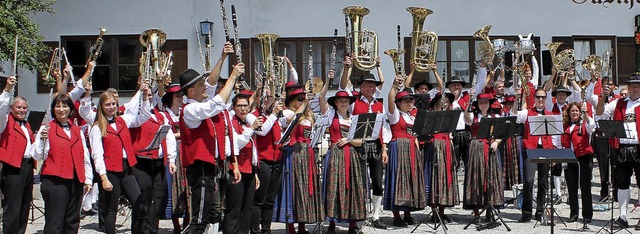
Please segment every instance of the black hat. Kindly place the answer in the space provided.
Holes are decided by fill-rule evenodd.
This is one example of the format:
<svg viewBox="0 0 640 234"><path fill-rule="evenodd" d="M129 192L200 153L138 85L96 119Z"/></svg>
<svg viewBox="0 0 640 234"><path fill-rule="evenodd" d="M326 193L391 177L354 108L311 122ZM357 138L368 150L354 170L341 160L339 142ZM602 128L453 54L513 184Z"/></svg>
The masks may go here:
<svg viewBox="0 0 640 234"><path fill-rule="evenodd" d="M363 82L368 81L376 83L376 86L378 86L382 84L382 82L377 79L376 78L374 75L369 73L364 75L357 80L356 85L361 86Z"/></svg>
<svg viewBox="0 0 640 234"><path fill-rule="evenodd" d="M573 93L570 90L563 86L557 86L559 87L555 87L551 94L552 94L552 97L555 97L558 92L565 92L567 96L569 96Z"/></svg>
<svg viewBox="0 0 640 234"><path fill-rule="evenodd" d="M627 84L634 83L640 83L640 74L632 74L626 82Z"/></svg>
<svg viewBox="0 0 640 234"><path fill-rule="evenodd" d="M201 76L198 72L192 69L188 69L179 74L180 89L184 91L185 89L193 84L199 80L205 77L206 76Z"/></svg>
<svg viewBox="0 0 640 234"><path fill-rule="evenodd" d="M457 76L452 76L449 81L446 82L445 85L446 86L448 87L450 84L455 83L459 83L463 85L464 87L467 84L466 81L464 81L461 77Z"/></svg>
<svg viewBox="0 0 640 234"><path fill-rule="evenodd" d="M428 82L429 81L425 79L423 80L422 80L414 84L413 88L416 89L422 85L427 85L429 90L433 89L433 85L432 84Z"/></svg>
<svg viewBox="0 0 640 234"><path fill-rule="evenodd" d="M429 104L430 108L433 109L433 108L436 104L436 103L440 102L442 95L443 94L439 93L438 94L437 93L433 99L432 98ZM445 93L446 97L452 102L454 101L455 97L452 93Z"/></svg>

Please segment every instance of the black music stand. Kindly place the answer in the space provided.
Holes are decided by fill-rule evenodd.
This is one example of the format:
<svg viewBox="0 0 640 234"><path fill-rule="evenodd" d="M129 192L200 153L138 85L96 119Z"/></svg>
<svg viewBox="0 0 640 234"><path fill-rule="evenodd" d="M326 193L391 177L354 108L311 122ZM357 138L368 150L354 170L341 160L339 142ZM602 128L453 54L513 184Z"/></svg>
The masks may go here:
<svg viewBox="0 0 640 234"><path fill-rule="evenodd" d="M560 135L564 134L563 127L562 116L558 115L541 115L537 116L529 116L528 118L530 129L524 129L529 130L532 136L545 136ZM526 149L527 156L530 160L530 162L538 164L566 163L570 162L573 163L577 161L574 152L570 149ZM549 193L550 202L544 207L550 209L550 224L551 234L554 234L554 213L558 216L559 220L567 227L566 223L562 220L553 207L554 203L553 198L553 191L551 171L549 169L549 184L550 188ZM537 220L533 227L537 227L538 222Z"/></svg>
<svg viewBox="0 0 640 234"><path fill-rule="evenodd" d="M606 120L599 120L598 124L601 134L596 137L609 139L612 138L627 138L626 131L624 127L624 121ZM613 224L618 222L614 219L613 212L613 207L614 203L613 194L613 186L610 186L609 189L610 211L610 218L607 223L600 228L597 233L604 230L612 234L622 230L626 230L627 232L632 233L631 232L618 223L618 227L619 226L623 228L614 232L613 229ZM609 167L609 185L612 185L612 171ZM609 159L611 162L611 152L609 152ZM605 229L608 225L610 229ZM612 163L609 163L610 167L612 166Z"/></svg>
<svg viewBox="0 0 640 234"><path fill-rule="evenodd" d="M505 139L513 136L516 129L512 127L516 122L516 116L511 117L495 118L482 118L479 124L477 139ZM496 227L500 225L504 225L508 232L512 230L499 215L500 212L492 205L490 204L489 197L491 193L492 186L488 186L487 190L485 193L485 199L486 205L484 210L480 214L480 215L484 212L491 213L492 218L489 223L477 226L475 230L479 231ZM464 230L473 223L468 223L464 228ZM494 167L494 166L487 162L487 167ZM487 172L493 168L487 168ZM498 219L500 223L496 222Z"/></svg>
<svg viewBox="0 0 640 234"><path fill-rule="evenodd" d="M414 102L415 107L421 110L427 110L431 107L429 106L431 98L430 95L430 94L426 93L427 94L414 94L415 100L415 104Z"/></svg>
<svg viewBox="0 0 640 234"><path fill-rule="evenodd" d="M457 123L462 112L461 110L444 111L428 111L419 109L415 120L413 129L414 133L420 136L437 134L438 133L448 133L456 131ZM441 225L445 234L446 234L448 229L444 221L438 212L433 209L423 220L422 219L410 233L414 233L421 224L426 222L427 218L435 213L437 219L433 227L426 223L426 225L436 231Z"/></svg>

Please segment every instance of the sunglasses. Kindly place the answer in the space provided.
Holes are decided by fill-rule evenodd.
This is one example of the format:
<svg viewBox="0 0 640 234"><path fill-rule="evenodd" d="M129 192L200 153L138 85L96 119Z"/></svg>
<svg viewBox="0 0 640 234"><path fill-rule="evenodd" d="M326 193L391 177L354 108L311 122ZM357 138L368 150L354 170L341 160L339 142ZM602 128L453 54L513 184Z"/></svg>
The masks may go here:
<svg viewBox="0 0 640 234"><path fill-rule="evenodd" d="M305 98L303 97L299 97L298 96L297 101L301 101L300 102L305 100Z"/></svg>
<svg viewBox="0 0 640 234"><path fill-rule="evenodd" d="M535 96L535 98L540 99L546 99L546 96Z"/></svg>

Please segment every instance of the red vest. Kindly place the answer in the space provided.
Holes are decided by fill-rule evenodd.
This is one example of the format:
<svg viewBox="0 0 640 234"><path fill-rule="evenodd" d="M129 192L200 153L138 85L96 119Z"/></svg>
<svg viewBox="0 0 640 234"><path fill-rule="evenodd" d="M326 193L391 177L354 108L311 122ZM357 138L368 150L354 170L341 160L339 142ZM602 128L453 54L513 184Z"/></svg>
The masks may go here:
<svg viewBox="0 0 640 234"><path fill-rule="evenodd" d="M136 156L140 156L145 158L158 159L159 155L159 149L144 152L140 152L150 145L161 126L164 125L164 117L158 109L154 109L153 113L157 119L151 118L144 123L139 127L130 129L131 136L133 143L133 148ZM163 159L165 163L167 162L168 154L166 142L166 138L162 141L161 146L164 155Z"/></svg>
<svg viewBox="0 0 640 234"><path fill-rule="evenodd" d="M573 149L575 153L576 157L583 157L581 156L592 154L593 152L592 146L590 144L590 136L587 132L586 127L586 122L581 120L581 127L577 126L570 132L571 128L571 125L564 125L564 133L561 138L562 146L567 149L571 149L571 145L573 145ZM580 129L583 131L580 133Z"/></svg>
<svg viewBox="0 0 640 234"><path fill-rule="evenodd" d="M4 130L0 135L0 161L8 164L14 167L19 168L21 167L22 159L23 159L27 144L27 136L25 136L23 131L22 131L20 123L16 121L12 114L8 114L7 122L6 126ZM27 128L32 144L34 141L34 137L29 122L24 126Z"/></svg>
<svg viewBox="0 0 640 234"><path fill-rule="evenodd" d="M383 111L383 104L382 100L374 99L376 101L372 101L373 103L371 107L372 112L369 111L369 103L367 103L360 98L357 98L355 102L354 101L353 115L357 115L363 113L382 113Z"/></svg>
<svg viewBox="0 0 640 234"><path fill-rule="evenodd" d="M551 112L555 115L562 115L562 112L567 109L568 103L567 103L561 108L560 109L557 103L554 103L553 107Z"/></svg>
<svg viewBox="0 0 640 234"><path fill-rule="evenodd" d="M86 124L87 124L85 120L84 119L80 117L79 113L80 101L75 101L74 103L75 109L76 111L70 116L69 117L70 122L77 126L82 126Z"/></svg>
<svg viewBox="0 0 640 234"><path fill-rule="evenodd" d="M459 106L460 106L462 110L466 110L467 109L470 102L470 97L469 93L465 91L465 92L462 93L462 97L457 101Z"/></svg>
<svg viewBox="0 0 640 234"><path fill-rule="evenodd" d="M477 138L478 131L479 129L479 125L480 121L479 120L478 113L474 113L474 117L472 121L472 123L470 127L470 133L471 135L474 139ZM489 115L487 116L482 117L484 118L491 118L496 117L493 115Z"/></svg>
<svg viewBox="0 0 640 234"><path fill-rule="evenodd" d="M248 174L253 172L252 165L252 159L253 149L252 151L253 144L251 140L247 145L240 149L239 155L237 157L237 161L240 173L246 173ZM234 116L232 122L236 132L238 135L242 135L243 128L239 122L237 116ZM233 169L233 165L229 165L230 169Z"/></svg>
<svg viewBox="0 0 640 234"><path fill-rule="evenodd" d="M74 171L80 183L84 184L86 178L84 168L84 149L81 137L81 129L69 121L71 135L70 139L63 129L56 121L51 121L49 124L49 133L48 137L50 148L48 155L42 166L41 174L44 175L56 176L65 179L74 179Z"/></svg>
<svg viewBox="0 0 640 234"><path fill-rule="evenodd" d="M409 125L404 119L400 113L399 120L396 124L392 124L391 123L390 128L392 135L392 141L397 139L398 138L407 138L411 139L415 138L412 134L408 132L408 128L413 127L413 125Z"/></svg>
<svg viewBox="0 0 640 234"><path fill-rule="evenodd" d="M107 130L107 134L102 138L103 144L105 166L107 171L116 172L123 172L123 148L127 154L127 160L130 167L134 167L137 162L132 144L130 132L124 120L120 117L114 117L117 130L113 129L108 123Z"/></svg>
<svg viewBox="0 0 640 234"><path fill-rule="evenodd" d="M613 120L620 121L624 121L626 116L626 111L627 103L626 98L624 99L618 99L616 106L614 110ZM636 117L636 131L640 133L640 106L638 106L634 109L634 113ZM618 149L620 144L619 138L612 138L608 140L610 144L611 145L616 149Z"/></svg>
<svg viewBox="0 0 640 234"><path fill-rule="evenodd" d="M259 160L272 161L277 161L281 159L281 153L277 145L281 138L282 130L280 126L278 121L276 120L272 127L269 131L265 136L255 135L255 141ZM255 117L260 117L260 112L257 110L252 113ZM266 118L267 116L262 115Z"/></svg>
<svg viewBox="0 0 640 234"><path fill-rule="evenodd" d="M529 90L529 94L526 98L526 101L525 99L528 108L531 108L535 106L535 93L536 89L532 82L527 82L527 85ZM517 102L516 104L513 105L517 105Z"/></svg>
<svg viewBox="0 0 640 234"><path fill-rule="evenodd" d="M229 155L234 155L233 148L234 142L231 126L232 128L231 116L227 110L223 110L222 112L212 117L211 121L215 127L216 134L216 139L218 147L218 154L221 160L224 160L226 156L225 151L225 141L228 135L229 143L231 147L232 153Z"/></svg>
<svg viewBox="0 0 640 234"><path fill-rule="evenodd" d="M180 152L181 161L184 167L190 166L197 160L215 165L215 154L216 146L214 143L216 140L216 135L214 126L210 118L202 121L200 125L196 128L191 129L187 127L184 121L184 109L189 104L185 104L181 110L179 127L181 135Z"/></svg>
<svg viewBox="0 0 640 234"><path fill-rule="evenodd" d="M542 139L542 145L544 149L551 149L553 148L552 137L550 136L534 136L530 135L530 127L529 122L530 121L526 120L523 133L523 144L526 150L527 149L533 149L537 148L538 142L541 137ZM533 109L528 109L528 116L538 116L538 114L534 107ZM544 114L547 115L552 115L552 113L546 110L544 110Z"/></svg>

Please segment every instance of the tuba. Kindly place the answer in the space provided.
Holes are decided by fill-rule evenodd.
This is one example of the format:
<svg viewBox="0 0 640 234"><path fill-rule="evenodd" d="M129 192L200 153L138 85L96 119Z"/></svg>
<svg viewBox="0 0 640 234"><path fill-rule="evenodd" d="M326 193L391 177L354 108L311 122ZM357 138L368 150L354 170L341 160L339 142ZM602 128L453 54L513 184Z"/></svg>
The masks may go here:
<svg viewBox="0 0 640 234"><path fill-rule="evenodd" d="M147 81L151 88L155 85L152 84L161 77L157 77L161 69L160 65L161 59L159 55L159 47L163 45L166 41L166 34L162 30L158 29L148 29L141 33L139 40L141 44L147 48L145 52L142 53L141 60L140 70L143 78L143 80Z"/></svg>
<svg viewBox="0 0 640 234"><path fill-rule="evenodd" d="M262 61L264 68L264 74L262 83L263 87L270 87L272 94L278 95L278 99L283 99L282 95L275 89L281 85L283 88L286 81L282 81L278 78L282 72L288 71L286 65L284 58L279 58L274 55L274 51L276 51L276 41L279 36L280 35L263 33L256 35L260 42L262 50Z"/></svg>
<svg viewBox="0 0 640 234"><path fill-rule="evenodd" d="M413 22L413 30L411 34L411 60L413 61L418 72L427 72L433 69L436 64L438 37L435 32L427 31L422 30L424 22L427 16L433 13L431 9L416 7L409 7L405 9L412 14Z"/></svg>
<svg viewBox="0 0 640 234"><path fill-rule="evenodd" d="M477 52L482 62L484 62L488 69L492 70L491 66L493 65L493 61L496 53L494 50L493 45L488 35L489 32L492 27L491 25L486 25L474 33L473 36L475 38L479 38L483 40L479 45Z"/></svg>
<svg viewBox="0 0 640 234"><path fill-rule="evenodd" d="M353 64L358 68L365 71L369 71L375 68L377 64L378 50L378 43L377 34L373 31L365 29L362 29L362 18L370 12L369 9L359 6L350 6L343 9L343 13L350 19L351 25L351 35L350 40L351 50L350 52L353 59Z"/></svg>

